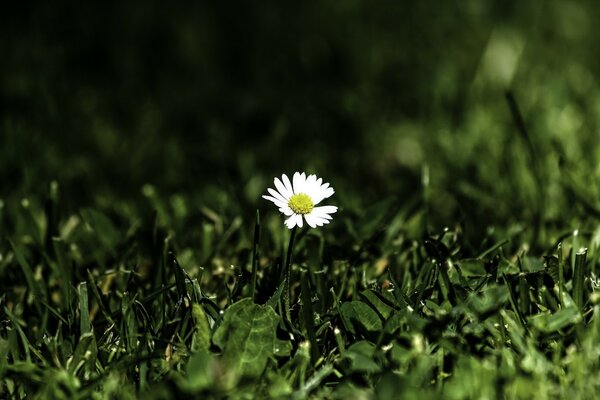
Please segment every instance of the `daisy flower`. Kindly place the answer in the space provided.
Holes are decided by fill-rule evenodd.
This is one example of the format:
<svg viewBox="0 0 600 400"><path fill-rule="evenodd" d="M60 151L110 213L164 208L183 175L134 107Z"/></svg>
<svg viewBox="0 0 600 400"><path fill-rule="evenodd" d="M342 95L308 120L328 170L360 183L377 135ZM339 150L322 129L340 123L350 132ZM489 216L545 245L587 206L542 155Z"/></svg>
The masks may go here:
<svg viewBox="0 0 600 400"><path fill-rule="evenodd" d="M322 200L328 198L334 194L334 190L329 185L329 183L323 183L322 178L317 178L316 175L307 175L304 173L295 172L291 181L284 173L281 180L277 176L274 180L274 184L277 190L267 188L270 195L263 195L262 197L274 203L279 209L279 211L289 217L285 220L285 224L290 230L296 226L303 227L303 218L309 226L313 228L329 223L332 218L330 214L337 212L337 206L322 206L316 207Z"/></svg>

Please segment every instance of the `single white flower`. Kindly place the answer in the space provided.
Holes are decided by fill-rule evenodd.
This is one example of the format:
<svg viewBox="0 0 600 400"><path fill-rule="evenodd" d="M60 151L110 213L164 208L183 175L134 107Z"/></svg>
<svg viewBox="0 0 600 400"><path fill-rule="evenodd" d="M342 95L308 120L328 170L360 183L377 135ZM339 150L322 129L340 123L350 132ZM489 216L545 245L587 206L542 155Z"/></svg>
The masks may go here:
<svg viewBox="0 0 600 400"><path fill-rule="evenodd" d="M274 180L274 184L277 190L270 188L267 189L271 196L263 195L262 197L274 203L282 213L289 217L285 222L286 225L290 230L296 226L303 227L303 217L309 226L313 228L329 223L332 218L330 214L337 212L337 206L322 206L316 207L322 200L328 198L334 194L334 190L329 185L329 183L323 183L322 178L317 178L316 175L307 175L304 173L295 172L293 176L293 184L284 173L281 180L276 177Z"/></svg>

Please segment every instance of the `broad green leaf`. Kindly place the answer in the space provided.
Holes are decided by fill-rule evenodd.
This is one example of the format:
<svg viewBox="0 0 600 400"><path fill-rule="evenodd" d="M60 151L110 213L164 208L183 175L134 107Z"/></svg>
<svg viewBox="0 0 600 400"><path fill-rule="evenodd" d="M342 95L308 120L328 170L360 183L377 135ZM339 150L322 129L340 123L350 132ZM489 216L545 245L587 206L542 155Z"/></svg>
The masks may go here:
<svg viewBox="0 0 600 400"><path fill-rule="evenodd" d="M385 298L380 294L372 290L368 289L360 293L360 294L373 308L377 310L384 319L388 319L394 310L390 305L385 302Z"/></svg>
<svg viewBox="0 0 600 400"><path fill-rule="evenodd" d="M344 357L350 361L350 367L349 365L350 372L367 373L375 373L379 372L383 369L376 361L376 354L377 348L373 343L363 340L357 342L350 346L344 354Z"/></svg>
<svg viewBox="0 0 600 400"><path fill-rule="evenodd" d="M361 331L376 332L382 330L383 326L380 318L377 314L371 307L364 303L359 301L352 301L341 304L340 311L342 320L348 331L354 334L358 333Z"/></svg>
<svg viewBox="0 0 600 400"><path fill-rule="evenodd" d="M521 261L522 266L524 272L534 272L543 271L545 268L544 260L540 258L536 257L524 257Z"/></svg>
<svg viewBox="0 0 600 400"><path fill-rule="evenodd" d="M240 375L254 377L261 375L267 363L268 359L274 355L274 345L278 342L276 336L276 328L279 322L279 317L270 306L254 304L249 298L236 302L226 309L221 323L213 336L213 343L222 349L224 358L229 365L234 368Z"/></svg>
<svg viewBox="0 0 600 400"><path fill-rule="evenodd" d="M205 351L209 350L210 346L210 340L211 332L208 321L206 315L202 306L198 304L192 304L192 313L194 321L195 327L195 331L192 340L191 348L193 352L200 351Z"/></svg>
<svg viewBox="0 0 600 400"><path fill-rule="evenodd" d="M200 350L200 351L192 355L189 359L186 366L187 388L194 393L208 388L214 384L214 378L217 368L216 361L210 353L204 350Z"/></svg>

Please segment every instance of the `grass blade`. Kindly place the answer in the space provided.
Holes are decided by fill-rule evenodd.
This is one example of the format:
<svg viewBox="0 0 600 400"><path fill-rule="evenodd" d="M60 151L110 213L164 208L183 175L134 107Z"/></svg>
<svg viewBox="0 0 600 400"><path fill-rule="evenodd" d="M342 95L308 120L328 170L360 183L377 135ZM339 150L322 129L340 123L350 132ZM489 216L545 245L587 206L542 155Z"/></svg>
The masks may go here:
<svg viewBox="0 0 600 400"><path fill-rule="evenodd" d="M583 249L575 254L575 262L573 280L573 299L579 310L583 312L584 300L584 277L585 273L586 261L587 249Z"/></svg>
<svg viewBox="0 0 600 400"><path fill-rule="evenodd" d="M80 325L80 335L82 336L90 332L91 328L89 312L89 303L87 286L87 282L81 282L78 287L79 299Z"/></svg>

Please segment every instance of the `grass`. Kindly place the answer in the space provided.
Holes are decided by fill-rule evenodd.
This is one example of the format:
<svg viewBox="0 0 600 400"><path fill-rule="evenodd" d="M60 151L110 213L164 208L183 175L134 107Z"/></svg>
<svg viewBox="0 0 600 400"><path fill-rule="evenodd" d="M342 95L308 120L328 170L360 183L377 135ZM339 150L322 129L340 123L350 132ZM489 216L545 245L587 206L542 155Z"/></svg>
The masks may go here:
<svg viewBox="0 0 600 400"><path fill-rule="evenodd" d="M275 210L266 209L253 225L201 209L182 214L156 194L141 208L84 209L70 215L62 212L59 186L53 182L44 201L31 200L5 204L1 265L2 287L2 329L0 333L2 396L6 398L171 398L179 396L210 398L389 398L399 395L404 398L536 398L593 397L598 367L600 298L591 282L599 249L593 235L577 231L561 238L558 244L534 253L520 240L522 229L499 241L493 234L483 239L484 246L475 251L458 228L427 234L423 231L426 215L421 209L389 199L358 216L342 209L328 228L298 230L292 254L290 286L284 285L288 232ZM182 228L188 220L197 221L194 235ZM286 316L288 291L290 312Z"/></svg>
<svg viewBox="0 0 600 400"><path fill-rule="evenodd" d="M262 3L233 10L208 2L180 9L149 1L142 8L131 1L94 5L11 6L0 17L0 148L0 382L0 399L168 399L173 398L388 399L392 398L489 399L595 398L600 385L600 283L600 144L600 86L596 83L598 31L592 29L596 3L444 2L433 8L420 3L390 2L380 8L364 2L290 6ZM261 198L274 176L302 169L323 177L337 190L330 203L339 207L330 226L287 231L277 210Z"/></svg>

